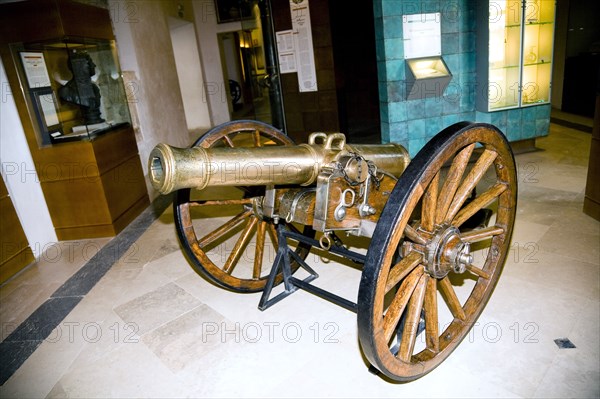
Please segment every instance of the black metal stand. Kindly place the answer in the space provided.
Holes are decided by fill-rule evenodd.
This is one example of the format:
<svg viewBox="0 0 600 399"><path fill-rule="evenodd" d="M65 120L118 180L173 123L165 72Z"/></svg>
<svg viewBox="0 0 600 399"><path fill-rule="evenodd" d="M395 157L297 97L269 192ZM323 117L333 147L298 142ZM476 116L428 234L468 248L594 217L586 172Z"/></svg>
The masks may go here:
<svg viewBox="0 0 600 399"><path fill-rule="evenodd" d="M356 313L357 311L357 304L344 298L309 283L319 276L287 243L288 238L313 247L320 247L319 241L290 230L283 222L277 225L278 245L277 254L270 273L269 277L258 306L259 310L264 310L268 308L293 293L298 289L302 289ZM355 262L364 264L366 256L347 249L334 243L328 250L331 253L339 255ZM291 258L295 260L299 266L309 273L309 276L301 280L292 276L291 267ZM270 297L276 277L280 271L283 275L284 291L270 299Z"/></svg>

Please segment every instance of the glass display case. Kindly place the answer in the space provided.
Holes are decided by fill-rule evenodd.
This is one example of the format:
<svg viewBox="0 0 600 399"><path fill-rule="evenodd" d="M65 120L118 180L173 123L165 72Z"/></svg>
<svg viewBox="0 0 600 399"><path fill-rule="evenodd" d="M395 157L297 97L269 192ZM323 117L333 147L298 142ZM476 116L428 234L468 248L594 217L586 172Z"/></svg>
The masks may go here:
<svg viewBox="0 0 600 399"><path fill-rule="evenodd" d="M130 125L130 118L126 95L120 69L114 40L71 38L66 37L56 41L45 41L33 43L14 43L10 45L17 70L21 87L37 131L38 142L41 146L72 141L89 140L108 132Z"/></svg>
<svg viewBox="0 0 600 399"><path fill-rule="evenodd" d="M80 1L62 0L37 0L30 1L0 2L0 54L10 90L16 106L21 125L43 194L44 199L58 239L69 240L114 236L124 228L148 206L149 200L134 129L131 123L126 92L121 74L109 10L101 4L86 4ZM21 129L9 130L6 134L21 134Z"/></svg>
<svg viewBox="0 0 600 399"><path fill-rule="evenodd" d="M478 37L478 71L479 87L477 103L478 110L486 112L549 103L550 99L554 36L555 0L494 0L494 1L478 3L478 21L486 21L487 23L479 24Z"/></svg>

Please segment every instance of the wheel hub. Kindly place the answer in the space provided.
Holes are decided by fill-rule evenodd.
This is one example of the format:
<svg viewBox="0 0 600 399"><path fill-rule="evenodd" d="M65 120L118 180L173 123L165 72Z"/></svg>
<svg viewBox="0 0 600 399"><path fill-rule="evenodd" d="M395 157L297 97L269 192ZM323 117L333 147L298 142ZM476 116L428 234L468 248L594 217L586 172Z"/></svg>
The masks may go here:
<svg viewBox="0 0 600 399"><path fill-rule="evenodd" d="M447 225L441 225L434 231L434 235L430 242L426 245L425 255L426 261L426 269L427 273L436 278L443 278L451 271L457 273L461 273L465 272L467 266L473 262L473 257L470 253L470 244L461 240L460 232L456 227Z"/></svg>

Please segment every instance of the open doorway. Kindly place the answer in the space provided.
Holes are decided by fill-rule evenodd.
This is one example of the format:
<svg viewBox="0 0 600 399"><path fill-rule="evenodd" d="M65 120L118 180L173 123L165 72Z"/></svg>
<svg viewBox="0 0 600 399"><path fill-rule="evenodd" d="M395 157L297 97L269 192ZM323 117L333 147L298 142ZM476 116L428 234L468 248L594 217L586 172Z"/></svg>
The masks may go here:
<svg viewBox="0 0 600 399"><path fill-rule="evenodd" d="M372 1L357 2L346 8L344 13L338 12L339 3L329 0L329 11L334 63L339 123L341 131L346 133L349 142L376 143L381 141L380 128L380 115L378 83L373 6Z"/></svg>
<svg viewBox="0 0 600 399"><path fill-rule="evenodd" d="M259 120L268 123L272 123L272 119L267 86L265 80L267 75L262 47L258 45L258 34L250 30L242 30L235 32L222 33L217 36L220 46L224 77L229 87L229 97L232 120L251 119Z"/></svg>
<svg viewBox="0 0 600 399"><path fill-rule="evenodd" d="M241 30L233 32L222 33L218 35L224 79L229 88L229 93L230 110L232 119L252 119L265 122L285 131L285 122L279 72L274 39L273 24L271 17L271 6L269 0L249 0L243 4L248 11L244 13L240 10L240 15L248 15L241 18Z"/></svg>

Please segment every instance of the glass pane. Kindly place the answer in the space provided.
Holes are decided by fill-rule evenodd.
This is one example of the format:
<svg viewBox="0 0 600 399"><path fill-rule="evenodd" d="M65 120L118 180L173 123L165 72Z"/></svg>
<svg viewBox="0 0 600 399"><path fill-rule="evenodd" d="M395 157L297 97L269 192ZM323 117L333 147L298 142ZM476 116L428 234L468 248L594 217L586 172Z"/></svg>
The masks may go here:
<svg viewBox="0 0 600 399"><path fill-rule="evenodd" d="M490 2L489 11L489 30L490 34L489 45L489 110L519 106L519 83L520 73L519 69L521 49L521 22L522 12L521 1L516 0L498 1Z"/></svg>
<svg viewBox="0 0 600 399"><path fill-rule="evenodd" d="M522 105L544 103L550 102L550 87L551 79L555 4L554 0L527 0L525 6L525 19L523 57L524 65L522 87Z"/></svg>

